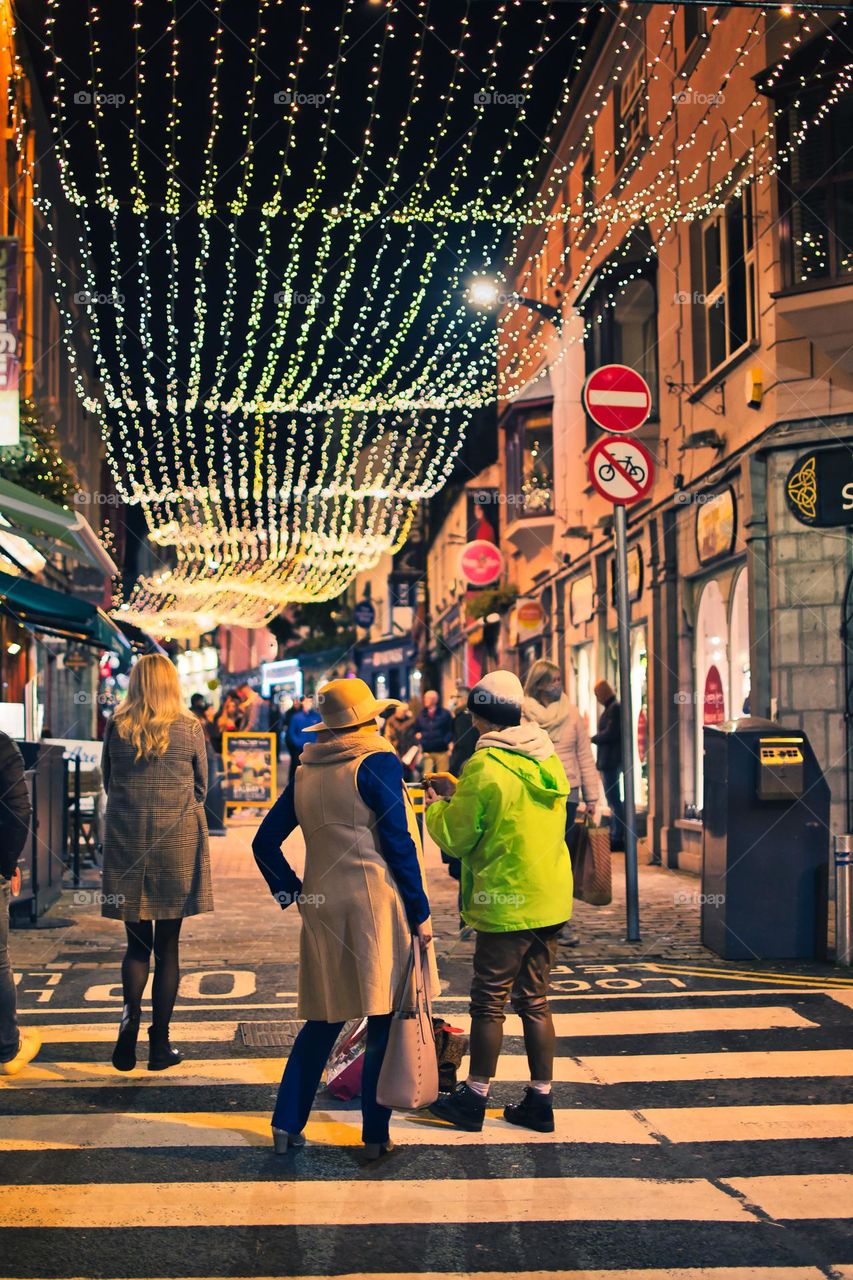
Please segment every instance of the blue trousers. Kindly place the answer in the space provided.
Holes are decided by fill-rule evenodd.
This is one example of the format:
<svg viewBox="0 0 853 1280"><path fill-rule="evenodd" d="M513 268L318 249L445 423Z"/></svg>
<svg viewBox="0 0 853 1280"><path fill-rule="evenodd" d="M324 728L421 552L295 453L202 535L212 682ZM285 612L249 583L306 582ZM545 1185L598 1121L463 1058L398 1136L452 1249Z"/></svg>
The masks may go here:
<svg viewBox="0 0 853 1280"><path fill-rule="evenodd" d="M621 795L621 779L622 771L621 766L600 771L606 798L611 811L610 837L612 848L624 848L625 842L624 807Z"/></svg>
<svg viewBox="0 0 853 1280"><path fill-rule="evenodd" d="M322 1074L336 1040L345 1023L308 1020L303 1026L296 1038L283 1074L272 1119L273 1127L292 1133L300 1133L306 1125ZM363 1068L361 1103L363 1121L362 1141L372 1143L388 1142L391 1110L377 1105L376 1092L379 1075L387 1044L392 1017L391 1013L368 1017L366 1049Z"/></svg>

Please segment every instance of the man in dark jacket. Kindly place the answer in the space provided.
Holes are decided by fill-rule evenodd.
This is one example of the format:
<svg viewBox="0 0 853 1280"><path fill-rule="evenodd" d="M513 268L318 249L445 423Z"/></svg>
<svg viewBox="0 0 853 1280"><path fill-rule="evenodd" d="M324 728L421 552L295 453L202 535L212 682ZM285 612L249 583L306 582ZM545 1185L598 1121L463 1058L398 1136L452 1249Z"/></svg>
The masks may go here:
<svg viewBox="0 0 853 1280"><path fill-rule="evenodd" d="M625 844L624 810L621 788L621 782L623 769L621 707L612 688L607 681L601 680L593 687L596 698L603 709L596 734L590 740L597 748L597 766L602 776L603 786L611 814L610 835L612 849L624 850Z"/></svg>
<svg viewBox="0 0 853 1280"><path fill-rule="evenodd" d="M0 1075L16 1075L37 1053L41 1044L40 1036L34 1030L20 1034L17 1023L16 992L9 951L9 909L12 892L17 892L20 885L19 858L30 830L31 806L24 775L24 762L20 750L9 736L0 731Z"/></svg>
<svg viewBox="0 0 853 1280"><path fill-rule="evenodd" d="M450 747L453 736L453 718L448 710L440 706L439 694L434 689L424 693L422 709L416 719L414 727L416 738L420 745L425 757L424 765L426 773L447 772L449 765Z"/></svg>

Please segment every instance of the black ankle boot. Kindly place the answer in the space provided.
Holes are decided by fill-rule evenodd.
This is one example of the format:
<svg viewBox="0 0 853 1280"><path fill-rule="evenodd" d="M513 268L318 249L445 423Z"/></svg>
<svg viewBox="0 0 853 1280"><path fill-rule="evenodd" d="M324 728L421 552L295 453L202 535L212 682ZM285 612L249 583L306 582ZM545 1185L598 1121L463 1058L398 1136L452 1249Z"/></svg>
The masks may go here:
<svg viewBox="0 0 853 1280"><path fill-rule="evenodd" d="M148 1071L155 1071L164 1070L181 1063L182 1055L171 1046L168 1036L168 1029L165 1033L155 1032L155 1028L151 1027L148 1032L149 1038L149 1054Z"/></svg>
<svg viewBox="0 0 853 1280"><path fill-rule="evenodd" d="M459 1084L453 1092L448 1095L441 1095L428 1109L433 1115L454 1125L458 1128L471 1132L481 1132L484 1122L487 1100L476 1093L468 1087L466 1082Z"/></svg>
<svg viewBox="0 0 853 1280"><path fill-rule="evenodd" d="M129 1072L135 1068L137 1060L136 1055L136 1048L140 1022L140 1008L125 1004L123 1010L118 1036L112 1056L112 1063L115 1069L125 1072Z"/></svg>
<svg viewBox="0 0 853 1280"><path fill-rule="evenodd" d="M544 1095L528 1087L522 1100L518 1103L505 1106L503 1114L505 1119L511 1123L539 1132L550 1133L555 1131L552 1094Z"/></svg>

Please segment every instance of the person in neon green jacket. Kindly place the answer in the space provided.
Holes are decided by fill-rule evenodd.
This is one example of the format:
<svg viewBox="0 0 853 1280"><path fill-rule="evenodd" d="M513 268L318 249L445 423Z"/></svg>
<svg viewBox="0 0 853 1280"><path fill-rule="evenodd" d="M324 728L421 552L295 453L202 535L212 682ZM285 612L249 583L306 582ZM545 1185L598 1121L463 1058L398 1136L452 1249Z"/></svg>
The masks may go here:
<svg viewBox="0 0 853 1280"><path fill-rule="evenodd" d="M504 1117L514 1123L548 1133L554 1128L551 1088L555 1033L546 993L559 932L572 914L572 870L565 839L566 799L571 788L548 735L536 724L521 719L522 685L511 672L492 672L471 690L468 705L481 736L451 798L441 800L432 789L427 794L426 825L439 848L461 861L462 916L477 932L471 1000L471 1063L469 1079L431 1106L434 1114L472 1132L481 1130L490 1086L501 1048L507 999L521 1018L532 1078L522 1102L505 1108Z"/></svg>

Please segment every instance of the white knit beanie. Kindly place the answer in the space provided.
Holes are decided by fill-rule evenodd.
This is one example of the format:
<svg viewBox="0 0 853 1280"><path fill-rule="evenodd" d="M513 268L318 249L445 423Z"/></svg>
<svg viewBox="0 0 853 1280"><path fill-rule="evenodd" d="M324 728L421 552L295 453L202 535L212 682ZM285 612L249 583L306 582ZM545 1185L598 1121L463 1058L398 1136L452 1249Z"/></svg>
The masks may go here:
<svg viewBox="0 0 853 1280"><path fill-rule="evenodd" d="M524 694L522 685L518 677L510 671L498 670L485 675L473 688L469 695L467 705L469 711L492 723L506 727L519 725L521 721L521 711Z"/></svg>

